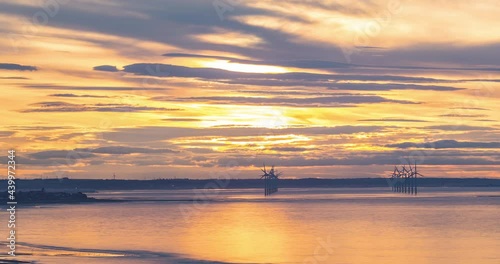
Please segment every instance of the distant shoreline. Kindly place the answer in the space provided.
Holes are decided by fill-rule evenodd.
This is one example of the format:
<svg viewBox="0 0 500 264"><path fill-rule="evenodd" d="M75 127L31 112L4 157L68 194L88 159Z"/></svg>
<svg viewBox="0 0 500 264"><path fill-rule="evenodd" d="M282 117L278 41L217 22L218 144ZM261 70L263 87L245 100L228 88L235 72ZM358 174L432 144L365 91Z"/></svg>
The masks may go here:
<svg viewBox="0 0 500 264"><path fill-rule="evenodd" d="M18 190L39 190L43 188L50 190L61 190L68 191L89 192L103 190L168 190L191 189L242 189L263 188L264 184L263 180L255 179L173 179L139 180L75 179L63 178L65 179L17 179L16 183ZM280 179L279 184L279 188L360 188L389 187L390 185L387 178L356 178L334 179L326 179L306 178L304 179ZM418 187L500 187L500 179L482 178L420 178L418 181ZM6 190L7 186L7 181L3 179L0 183L0 190Z"/></svg>

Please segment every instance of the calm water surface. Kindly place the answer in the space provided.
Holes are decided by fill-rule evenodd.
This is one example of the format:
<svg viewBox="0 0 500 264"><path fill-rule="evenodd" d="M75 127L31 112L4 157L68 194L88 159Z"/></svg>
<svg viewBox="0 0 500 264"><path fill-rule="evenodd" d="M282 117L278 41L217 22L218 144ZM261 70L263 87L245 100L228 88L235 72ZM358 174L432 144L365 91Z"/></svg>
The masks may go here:
<svg viewBox="0 0 500 264"><path fill-rule="evenodd" d="M264 198L261 190L212 190L208 193L189 190L175 191L122 191L93 193L93 197L136 200L118 203L103 203L68 205L46 205L18 208L18 253L24 253L17 259L35 261L39 263L324 263L454 263L500 263L500 188L471 188L425 189L416 197L390 193L385 189L365 189L282 189L274 196ZM197 202L187 201L194 197L203 199ZM7 220L7 214L2 210L1 219Z"/></svg>

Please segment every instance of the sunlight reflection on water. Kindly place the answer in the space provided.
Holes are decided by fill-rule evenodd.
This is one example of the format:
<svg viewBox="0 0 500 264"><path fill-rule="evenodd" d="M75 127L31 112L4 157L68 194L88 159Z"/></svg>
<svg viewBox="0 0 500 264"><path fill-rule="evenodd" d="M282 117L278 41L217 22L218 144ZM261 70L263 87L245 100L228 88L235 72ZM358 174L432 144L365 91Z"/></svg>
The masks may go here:
<svg viewBox="0 0 500 264"><path fill-rule="evenodd" d="M55 249L50 247L31 249L33 259L43 260L49 255L58 255L43 263L67 263L68 259L79 261L85 259L106 260L98 263L155 263L178 263L189 260L197 263L206 260L234 263L390 263L500 263L500 228L498 224L500 217L500 189L429 189L417 197L403 196L388 192L384 189L282 189L277 194L265 200L260 190L222 190L197 207L191 218L185 219L178 208L193 202L170 202L160 201L86 204L76 205L56 205L21 208L18 227L20 242L72 248ZM193 194L191 190L177 191L104 192L91 195L101 198L142 199L157 199L166 200L191 198ZM100 249L94 251L77 249Z"/></svg>

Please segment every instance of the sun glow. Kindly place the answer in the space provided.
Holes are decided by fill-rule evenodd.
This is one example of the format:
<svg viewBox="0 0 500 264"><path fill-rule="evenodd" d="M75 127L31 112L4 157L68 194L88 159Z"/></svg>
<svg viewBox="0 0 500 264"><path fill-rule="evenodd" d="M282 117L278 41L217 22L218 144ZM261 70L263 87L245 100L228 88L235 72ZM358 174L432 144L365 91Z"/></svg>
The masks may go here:
<svg viewBox="0 0 500 264"><path fill-rule="evenodd" d="M225 70L238 72L257 73L284 73L288 71L285 68L276 66L266 65L257 65L237 63L232 63L227 60L216 60L212 61L203 63L204 66L207 67L221 69Z"/></svg>

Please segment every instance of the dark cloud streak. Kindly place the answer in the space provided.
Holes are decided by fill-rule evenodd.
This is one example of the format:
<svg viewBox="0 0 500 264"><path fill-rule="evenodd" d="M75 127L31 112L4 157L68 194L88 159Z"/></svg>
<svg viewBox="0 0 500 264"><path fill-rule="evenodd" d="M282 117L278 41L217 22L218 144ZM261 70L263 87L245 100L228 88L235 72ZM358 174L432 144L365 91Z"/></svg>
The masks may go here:
<svg viewBox="0 0 500 264"><path fill-rule="evenodd" d="M156 107L140 106L120 104L75 104L63 102L39 102L41 103L32 104L33 108L19 111L24 113L37 112L133 112L156 111L177 111L182 109L172 108L166 108Z"/></svg>
<svg viewBox="0 0 500 264"><path fill-rule="evenodd" d="M475 149L494 148L500 148L500 142L463 142L452 140L442 140L438 141L423 143L418 143L408 142L393 144L386 145L387 147L398 148L404 148L402 149L411 148L426 148L439 149L462 148L471 148Z"/></svg>
<svg viewBox="0 0 500 264"><path fill-rule="evenodd" d="M343 95L341 96L326 96L320 97L298 98L275 97L271 98L261 97L234 97L224 96L177 98L173 98L170 96L153 97L152 100L173 102L171 101L197 102L223 104L234 104L257 105L291 106L292 107L351 107L360 104L383 103L416 104L416 102L401 100L394 100L385 98L380 96L370 95Z"/></svg>
<svg viewBox="0 0 500 264"><path fill-rule="evenodd" d="M33 66L22 65L18 64L8 63L0 63L0 70L7 70L26 71L36 71L38 70L37 67Z"/></svg>

